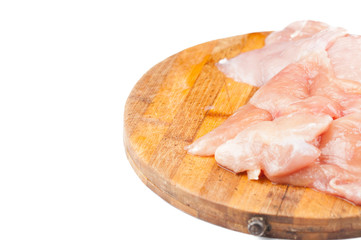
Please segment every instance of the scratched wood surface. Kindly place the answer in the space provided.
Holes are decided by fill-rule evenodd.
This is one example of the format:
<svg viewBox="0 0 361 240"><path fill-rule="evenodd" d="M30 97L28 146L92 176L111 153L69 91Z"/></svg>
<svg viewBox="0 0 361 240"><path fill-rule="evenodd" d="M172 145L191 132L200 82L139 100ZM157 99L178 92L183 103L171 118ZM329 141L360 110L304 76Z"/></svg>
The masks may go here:
<svg viewBox="0 0 361 240"><path fill-rule="evenodd" d="M146 185L169 203L189 214L209 222L231 229L247 233L247 221L254 216L262 216L270 226L270 230L266 232L266 237L309 239L343 238L361 236L361 219L360 208L338 198L309 189L284 185L276 185L263 178L258 181L249 181L245 174L234 174L219 167L216 163L214 157L198 157L187 154L183 148L216 127L226 119L239 107L245 104L257 89L249 85L235 82L219 72L215 65L220 59L233 57L242 52L263 47L265 38L269 33L254 33L208 42L185 50L166 59L149 70L137 83L129 96L125 107L124 128L124 142L128 159L134 170Z"/></svg>

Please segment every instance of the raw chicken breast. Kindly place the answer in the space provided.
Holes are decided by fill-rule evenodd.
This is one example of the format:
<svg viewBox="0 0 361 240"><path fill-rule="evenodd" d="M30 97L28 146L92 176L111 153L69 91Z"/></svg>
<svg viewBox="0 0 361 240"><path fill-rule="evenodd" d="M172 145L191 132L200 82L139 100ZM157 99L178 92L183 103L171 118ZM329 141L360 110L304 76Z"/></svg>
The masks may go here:
<svg viewBox="0 0 361 240"><path fill-rule="evenodd" d="M323 113L321 114L326 114L330 116L335 119L339 118L343 115L342 108L338 103L328 98L320 96L313 96L293 103L286 107L282 109L277 113L275 117L277 118L283 116L288 115L295 112L309 112L314 114Z"/></svg>
<svg viewBox="0 0 361 240"><path fill-rule="evenodd" d="M346 79L354 81L361 83L361 36L346 36L348 37L343 37L336 40L334 44L328 49L328 53L335 73L335 76L340 79Z"/></svg>
<svg viewBox="0 0 361 240"><path fill-rule="evenodd" d="M290 185L306 187L314 188L320 191L325 192L336 193L329 187L329 183L334 177L339 175L343 171L338 167L333 165L323 164L316 162L312 164L307 167L288 175L281 176L277 176L265 175L268 179L275 183L284 184L290 184Z"/></svg>
<svg viewBox="0 0 361 240"><path fill-rule="evenodd" d="M307 20L305 21L297 21L292 23L285 28L281 31L272 32L266 39L265 42L266 45L279 42L292 41L298 40L304 38L312 37L315 34L319 32L328 28L330 28L328 24L316 21Z"/></svg>
<svg viewBox="0 0 361 240"><path fill-rule="evenodd" d="M340 104L343 108L347 106L343 103L345 103L349 97L335 82L333 79L334 77L332 74L327 71L330 69L325 66L324 70L321 75L320 73L315 77L310 85L309 92L311 96L321 96L332 100Z"/></svg>
<svg viewBox="0 0 361 240"><path fill-rule="evenodd" d="M345 115L357 112L361 112L361 36L349 36L347 37L339 38L328 51L330 62L325 64L324 69L325 74L317 77L310 88L310 94L312 95L325 96L337 102L342 106L344 115Z"/></svg>
<svg viewBox="0 0 361 240"><path fill-rule="evenodd" d="M336 195L352 202L358 205L361 205L361 193L360 189L361 183L361 178L357 175L350 174L349 172L345 171L341 171L342 174L338 173L329 183L330 188L332 189L329 193Z"/></svg>
<svg viewBox="0 0 361 240"><path fill-rule="evenodd" d="M212 131L201 137L194 142L190 145L185 148L190 153L195 155L204 156L210 156L214 154L218 146L219 146L228 140L234 138L239 132L248 127L256 123L263 121L268 121L272 120L272 116L266 111L258 108L250 104L248 104L241 107L230 117L218 127Z"/></svg>
<svg viewBox="0 0 361 240"><path fill-rule="evenodd" d="M346 33L344 29L338 28L329 28L316 34L309 38L306 38L295 41L280 42L267 45L262 48L243 53L229 60L222 59L217 65L220 70L227 76L234 79L235 81L247 83L256 86L261 86L267 82L288 65L295 62L312 53L327 49L336 39L345 35Z"/></svg>
<svg viewBox="0 0 361 240"><path fill-rule="evenodd" d="M324 132L328 127L332 120L331 116L325 115L315 115L308 113L295 113L290 115L278 118L273 121L266 121L258 123L246 129L238 134L235 138L230 140L218 147L215 154L215 158L218 164L236 173L251 170L253 171L262 169L268 176L280 176L292 173L315 162L320 155L320 150L312 144L318 136Z"/></svg>
<svg viewBox="0 0 361 240"><path fill-rule="evenodd" d="M338 119L332 122L327 132L322 135L322 139L319 147L322 153L321 161L328 164L333 164L338 166L346 170L357 174L361 174L361 113L354 113Z"/></svg>
<svg viewBox="0 0 361 240"><path fill-rule="evenodd" d="M265 173L270 180L277 183L290 184L298 186L310 187L320 191L326 192L349 200L357 204L361 204L361 194L360 190L361 182L361 130L361 113L354 113L333 121L326 132L322 135L322 139L319 146L321 153L319 160L313 164L292 174L283 176L273 176Z"/></svg>
<svg viewBox="0 0 361 240"><path fill-rule="evenodd" d="M356 82L351 80L343 79L338 79L335 75L329 58L325 57L325 54L320 54L318 59L322 59L322 64L318 70L318 74L313 77L310 82L309 91L310 96L320 96L325 97L333 101L338 103L342 108L342 115L345 115L357 112L361 112L361 83Z"/></svg>
<svg viewBox="0 0 361 240"><path fill-rule="evenodd" d="M317 162L296 172L289 175L281 176L272 176L266 175L273 183L288 184L298 186L308 187L346 199L356 204L361 205L361 191L359 191L361 184L361 178L357 175L347 171L341 168L336 165Z"/></svg>
<svg viewBox="0 0 361 240"><path fill-rule="evenodd" d="M286 108L291 104L299 101L309 96L308 90L309 86L310 71L301 63L296 63L289 65L275 76L258 90L250 100L250 103L254 105L259 108L266 110L274 116L280 111L282 111Z"/></svg>
<svg viewBox="0 0 361 240"><path fill-rule="evenodd" d="M343 115L349 115L349 114L361 112L361 97L360 95L350 94L348 98L345 98L343 102L342 103L344 107L343 108Z"/></svg>
<svg viewBox="0 0 361 240"><path fill-rule="evenodd" d="M271 113L273 117L276 117L300 110L299 108L303 108L307 107L309 111L316 113L324 112L333 117L339 117L341 114L341 108L334 100L324 97L322 97L307 99L310 95L310 84L314 82L314 79L324 78L328 79L329 75L329 68L323 69L330 64L326 51L322 51L313 53L295 63L289 65L259 89L250 100L250 103L259 108L266 110ZM321 99L321 103L317 101ZM327 103L326 106L321 105Z"/></svg>

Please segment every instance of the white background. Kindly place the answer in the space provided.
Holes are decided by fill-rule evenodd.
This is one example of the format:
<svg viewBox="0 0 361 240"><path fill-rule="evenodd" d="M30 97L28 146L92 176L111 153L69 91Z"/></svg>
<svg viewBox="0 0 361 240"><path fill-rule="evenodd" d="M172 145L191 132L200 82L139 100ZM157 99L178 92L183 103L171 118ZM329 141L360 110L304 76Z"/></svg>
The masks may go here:
<svg viewBox="0 0 361 240"><path fill-rule="evenodd" d="M258 239L253 237L219 227L194 218L169 205L146 187L138 178L127 161L123 146L123 114L125 101L135 83L149 68L169 56L191 46L210 40L259 31L279 30L292 21L306 19L320 20L336 26L344 27L353 33L361 34L361 16L357 1L235 1L90 1L69 0L55 1L18 1L0 1L0 239L223 239Z"/></svg>

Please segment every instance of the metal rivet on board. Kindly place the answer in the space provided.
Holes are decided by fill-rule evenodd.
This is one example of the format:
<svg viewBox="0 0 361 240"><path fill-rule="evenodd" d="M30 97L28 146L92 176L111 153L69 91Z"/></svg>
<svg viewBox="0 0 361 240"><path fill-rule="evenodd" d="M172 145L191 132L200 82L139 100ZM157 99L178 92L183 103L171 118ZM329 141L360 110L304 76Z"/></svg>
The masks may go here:
<svg viewBox="0 0 361 240"><path fill-rule="evenodd" d="M268 229L269 227L268 225L262 217L252 217L252 218L248 220L248 230L250 234L257 236L263 236Z"/></svg>

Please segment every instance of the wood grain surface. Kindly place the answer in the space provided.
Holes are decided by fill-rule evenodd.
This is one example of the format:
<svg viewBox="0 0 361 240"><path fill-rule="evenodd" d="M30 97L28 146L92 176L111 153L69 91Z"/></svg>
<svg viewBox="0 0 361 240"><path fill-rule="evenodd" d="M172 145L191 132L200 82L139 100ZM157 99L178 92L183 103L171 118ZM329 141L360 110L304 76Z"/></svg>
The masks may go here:
<svg viewBox="0 0 361 240"><path fill-rule="evenodd" d="M216 68L215 63L224 58L231 58L243 52L263 47L265 38L269 32L250 34L212 41L185 50L166 59L149 70L137 83L129 96L125 107L124 128L124 141L129 161L141 180L157 194L174 206L189 214L209 222L231 229L247 233L248 220L255 216L263 217L270 227L264 236L293 239L323 239L361 236L361 208L338 198L306 188L273 184L264 177L257 181L249 181L246 174L234 174L219 167L216 163L214 157L198 157L187 154L184 148L198 138L215 128L231 115L237 108L245 104L257 89L249 85L235 82L224 75Z"/></svg>

